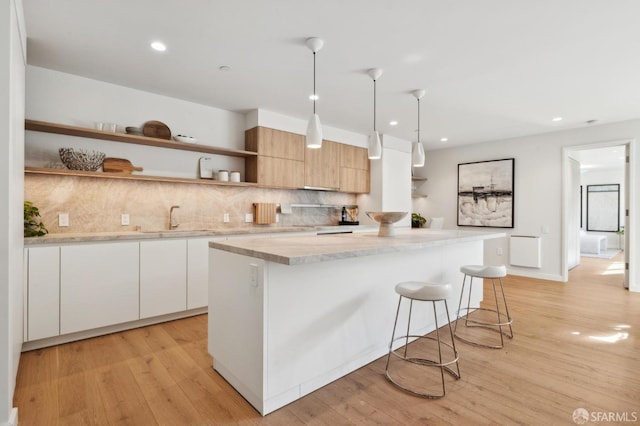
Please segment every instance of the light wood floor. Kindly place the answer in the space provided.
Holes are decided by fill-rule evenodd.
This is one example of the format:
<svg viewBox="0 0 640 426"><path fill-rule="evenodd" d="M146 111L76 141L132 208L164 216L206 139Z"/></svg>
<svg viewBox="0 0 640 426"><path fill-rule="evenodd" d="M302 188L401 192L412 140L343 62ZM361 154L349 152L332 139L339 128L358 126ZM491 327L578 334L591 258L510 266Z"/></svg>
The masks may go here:
<svg viewBox="0 0 640 426"><path fill-rule="evenodd" d="M207 319L205 315L25 353L21 358L14 401L21 425L98 425L119 424L142 425L198 425L253 424L286 425L399 424L403 425L446 424L529 424L533 425L574 424L571 417L574 410L581 407L591 412L614 412L640 415L640 294L628 292L621 287L622 258L618 256L613 261L583 257L581 266L572 271L567 284L514 277L504 280L514 322L515 338L507 342L504 350L483 349L460 343L462 379L458 381L447 380L447 396L439 400L427 400L411 396L393 387L383 377L385 359L380 359L317 391L263 418L212 369L212 361L206 350Z"/></svg>

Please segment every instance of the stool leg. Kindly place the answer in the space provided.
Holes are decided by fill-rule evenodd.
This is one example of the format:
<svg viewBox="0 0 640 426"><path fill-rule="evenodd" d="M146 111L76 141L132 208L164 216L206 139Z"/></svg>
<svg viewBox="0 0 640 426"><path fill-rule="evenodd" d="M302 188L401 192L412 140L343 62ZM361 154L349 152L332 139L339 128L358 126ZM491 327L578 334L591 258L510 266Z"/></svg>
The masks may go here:
<svg viewBox="0 0 640 426"><path fill-rule="evenodd" d="M407 358L408 342L409 344L408 340L409 336L412 311L413 299L409 299L410 302L409 309L407 324L407 328L405 336L406 336L405 342L404 353L404 357Z"/></svg>
<svg viewBox="0 0 640 426"><path fill-rule="evenodd" d="M444 366L443 365L441 344L438 321L437 316L436 302L432 301L434 316L436 336L438 347L438 363L440 366L441 375L442 391L442 396L445 396L446 391L445 390Z"/></svg>
<svg viewBox="0 0 640 426"><path fill-rule="evenodd" d="M445 298L444 302L447 319L447 324L449 329L450 337L454 354L456 361L455 360L457 374L451 370L451 372L456 379L460 379L461 376L459 367L458 358L458 353L455 345L454 332L452 328L449 313L447 300Z"/></svg>
<svg viewBox="0 0 640 426"><path fill-rule="evenodd" d="M506 336L511 339L513 338L512 321L512 320L509 313L508 306L504 290L503 284L501 278L498 279L499 282L503 300L509 328L509 334Z"/></svg>
<svg viewBox="0 0 640 426"><path fill-rule="evenodd" d="M466 285L466 281L467 275L465 274L463 278L463 283L460 295L459 303L458 308L456 315L456 322L454 326L454 336L457 331L458 322L461 317L459 312L463 309L462 306L462 302ZM473 278L474 277L470 276L468 297L467 304L465 310L465 314L463 315L464 319L464 325L468 327L468 317L470 309L471 303L470 304L472 291Z"/></svg>
<svg viewBox="0 0 640 426"><path fill-rule="evenodd" d="M457 330L458 320L459 322L460 316L460 312L462 308L462 302L464 294L466 283L466 273L463 278L463 282L461 290L459 302L458 307L458 309L456 313L456 322L454 328L454 335ZM468 313L468 308L467 311Z"/></svg>
<svg viewBox="0 0 640 426"><path fill-rule="evenodd" d="M398 319L399 315L400 307L402 299L401 295L399 298L397 310L393 328L391 339L389 345L389 350L386 363L385 372L388 372L389 365L392 349Z"/></svg>
<svg viewBox="0 0 640 426"><path fill-rule="evenodd" d="M497 316L498 330L501 339L500 348L504 347L504 343L502 327L501 322L502 316L500 310L500 306L498 302L495 279L491 279L496 309Z"/></svg>

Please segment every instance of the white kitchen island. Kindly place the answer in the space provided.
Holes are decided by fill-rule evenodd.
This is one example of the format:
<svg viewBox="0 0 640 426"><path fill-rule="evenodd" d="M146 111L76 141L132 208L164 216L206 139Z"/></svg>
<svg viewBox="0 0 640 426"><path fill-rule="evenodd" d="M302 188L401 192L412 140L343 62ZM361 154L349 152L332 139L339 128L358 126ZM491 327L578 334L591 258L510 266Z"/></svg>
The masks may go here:
<svg viewBox="0 0 640 426"><path fill-rule="evenodd" d="M451 283L454 290L449 306L453 318L462 282L461 264L483 264L483 240L505 237L505 233L451 230L399 229L395 237L378 237L376 232L366 233L250 239L210 242L209 267L209 292L208 349L214 360L213 367L263 415L267 414L359 368L387 353L398 299L393 287L399 282L407 280L429 280ZM428 307L414 312L415 332L428 333L434 329L433 315ZM482 285L476 285L471 299L477 303L482 298Z"/></svg>

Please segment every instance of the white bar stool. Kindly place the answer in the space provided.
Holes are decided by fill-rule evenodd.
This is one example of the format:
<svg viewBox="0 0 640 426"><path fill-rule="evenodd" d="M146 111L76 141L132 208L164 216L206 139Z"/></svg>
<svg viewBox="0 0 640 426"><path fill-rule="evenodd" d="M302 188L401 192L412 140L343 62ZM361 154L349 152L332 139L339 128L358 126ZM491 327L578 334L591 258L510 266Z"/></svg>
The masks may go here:
<svg viewBox="0 0 640 426"><path fill-rule="evenodd" d="M416 282L412 281L396 284L395 291L400 295L387 360L385 371L386 378L393 384L403 390L417 396L428 398L440 398L445 396L445 386L444 371L448 373L456 379L460 379L460 372L458 362L459 357L455 345L453 331L451 327L447 302L447 298L451 296L451 284L445 284L425 282ZM401 374L392 374L390 370L390 360L392 355L403 361L421 366L436 367L440 369L442 388L442 394L426 393L412 388L407 383L407 377L401 378ZM413 301L430 301L433 305L436 337L425 335L411 335L410 330ZM408 356L408 347L410 337L412 340L427 339L437 342L438 350L437 360L420 357ZM444 302L451 343L441 341L436 306L436 302ZM403 297L409 300L409 313L407 321L406 335L396 337L395 334L401 305ZM444 361L442 344L452 349L452 359ZM404 338L405 344L393 351L393 342ZM455 364L455 372L449 365ZM415 352L412 347L411 352Z"/></svg>
<svg viewBox="0 0 640 426"><path fill-rule="evenodd" d="M509 313L507 303L501 278L507 275L505 266L466 265L461 267L460 270L464 275L458 310L456 314L457 319L454 329L454 333L455 337L465 342L478 346L495 349L500 349L504 347L504 336L513 339L512 319ZM474 277L486 279L490 279L492 283L495 303L495 309L478 307L471 307L471 296ZM500 337L500 344L490 344L471 337L461 336L458 332L458 323L464 318L464 326L469 327L482 327L498 333ZM495 313L497 316L495 322L489 320L485 320L470 318L471 311L486 311ZM465 291L467 276L470 277L468 289L468 296L466 308L462 306L462 302ZM502 309L499 302L496 280L498 283L502 301ZM502 329L508 326L508 332ZM465 315L460 315L463 310Z"/></svg>

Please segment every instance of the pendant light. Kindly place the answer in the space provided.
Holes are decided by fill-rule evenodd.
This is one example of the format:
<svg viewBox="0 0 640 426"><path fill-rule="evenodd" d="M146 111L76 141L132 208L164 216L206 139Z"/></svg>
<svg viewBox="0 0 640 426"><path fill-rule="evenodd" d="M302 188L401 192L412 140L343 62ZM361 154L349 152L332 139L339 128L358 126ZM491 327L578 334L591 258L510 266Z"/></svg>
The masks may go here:
<svg viewBox="0 0 640 426"><path fill-rule="evenodd" d="M383 70L379 68L376 68L368 70L368 75L372 78L374 87L373 110L373 130L369 136L368 143L368 159L380 159L382 152L382 148L379 134L376 128L376 80L382 76Z"/></svg>
<svg viewBox="0 0 640 426"><path fill-rule="evenodd" d="M323 47L323 40L319 38L308 38L306 41L307 46L313 53L313 92L312 96L313 102L313 113L309 120L307 128L305 143L307 148L312 148L314 149L321 148L323 136L322 133L322 129L319 117L316 113L316 102L317 98L316 87L316 53Z"/></svg>
<svg viewBox="0 0 640 426"><path fill-rule="evenodd" d="M413 96L417 99L418 103L418 109L417 107L418 115L417 142L413 144L412 155L412 165L415 167L423 167L425 163L425 153L423 145L420 140L420 99L426 94L425 90L416 90L412 92Z"/></svg>

